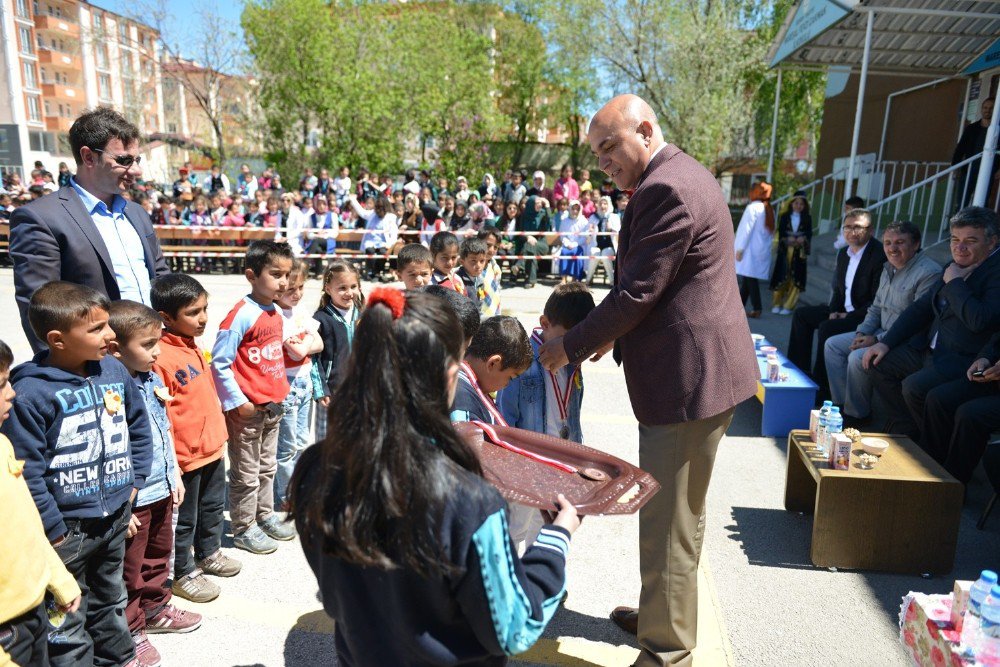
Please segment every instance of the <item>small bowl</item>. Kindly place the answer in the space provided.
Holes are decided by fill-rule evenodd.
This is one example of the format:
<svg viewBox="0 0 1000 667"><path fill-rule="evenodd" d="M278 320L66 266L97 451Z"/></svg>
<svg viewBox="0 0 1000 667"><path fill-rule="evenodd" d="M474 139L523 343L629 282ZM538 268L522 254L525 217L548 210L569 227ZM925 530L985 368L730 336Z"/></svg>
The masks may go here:
<svg viewBox="0 0 1000 667"><path fill-rule="evenodd" d="M861 445L863 450L867 453L877 456L883 455L889 447L889 442L880 438L866 437L861 439Z"/></svg>
<svg viewBox="0 0 1000 667"><path fill-rule="evenodd" d="M764 355L775 353L777 352L777 346L763 346L759 348Z"/></svg>
<svg viewBox="0 0 1000 667"><path fill-rule="evenodd" d="M764 340L766 339L764 335L760 334L752 334L751 337L754 343L755 348L759 349Z"/></svg>

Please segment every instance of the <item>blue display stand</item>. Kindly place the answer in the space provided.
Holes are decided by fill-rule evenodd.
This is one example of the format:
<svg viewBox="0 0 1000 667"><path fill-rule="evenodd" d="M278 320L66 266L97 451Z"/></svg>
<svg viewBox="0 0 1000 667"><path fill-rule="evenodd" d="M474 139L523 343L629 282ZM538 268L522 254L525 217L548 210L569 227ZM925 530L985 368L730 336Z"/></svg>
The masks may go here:
<svg viewBox="0 0 1000 667"><path fill-rule="evenodd" d="M779 351L776 354L781 365L782 373L789 377L786 381L766 382L767 368L766 355L757 348L756 353L760 374L757 396L763 407L761 431L763 436L769 436L785 438L792 429L808 429L810 412L815 406L815 400L818 387L808 376L794 365ZM766 341L762 341L761 347L772 345Z"/></svg>

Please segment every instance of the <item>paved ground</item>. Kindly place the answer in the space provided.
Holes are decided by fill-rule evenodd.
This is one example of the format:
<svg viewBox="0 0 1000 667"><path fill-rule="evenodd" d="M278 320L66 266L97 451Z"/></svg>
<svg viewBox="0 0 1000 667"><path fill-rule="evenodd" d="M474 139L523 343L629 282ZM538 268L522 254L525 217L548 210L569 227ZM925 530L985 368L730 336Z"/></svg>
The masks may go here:
<svg viewBox="0 0 1000 667"><path fill-rule="evenodd" d="M895 638L900 598L910 590L949 592L954 578L972 578L979 568L994 564L1000 549L1000 512L981 533L973 524L986 499L983 485L972 488L962 522L956 566L953 574L928 580L915 577L818 569L809 564L810 517L786 513L782 507L785 460L785 442L759 436L760 406L752 399L738 408L736 419L720 448L709 498L700 605L698 665L814 665L875 666L907 664ZM225 665L333 665L332 622L324 615L316 598L316 585L296 542L283 544L275 555L260 557L230 550L246 567L234 580L219 580L224 592L216 602L198 607L206 617L203 628L187 636L155 636L167 666L215 667ZM607 612L617 604L637 602L637 517L587 519L575 537L568 572L570 597L537 646L517 665L629 665L637 653L636 643L607 621ZM587 443L633 461L637 460L638 436L620 371L607 359L585 366L584 432ZM0 337L12 346L19 361L28 357L29 350L18 325L10 270L0 270L0 296L10 315L0 320ZM241 277L206 276L203 281L210 292L210 327L215 327L245 288ZM529 326L536 320L549 290L542 288L505 290L504 306ZM768 313L751 327L784 345L790 320ZM318 299L318 281L311 281L304 301L310 305ZM649 354L670 354L669 350L650 350Z"/></svg>

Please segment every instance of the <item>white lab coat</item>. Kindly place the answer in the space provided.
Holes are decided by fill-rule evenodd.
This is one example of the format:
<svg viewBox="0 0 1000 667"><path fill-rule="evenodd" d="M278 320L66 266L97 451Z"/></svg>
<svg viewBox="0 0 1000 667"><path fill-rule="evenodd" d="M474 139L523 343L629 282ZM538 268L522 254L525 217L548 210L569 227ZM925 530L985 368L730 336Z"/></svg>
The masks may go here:
<svg viewBox="0 0 1000 667"><path fill-rule="evenodd" d="M735 248L737 252L742 251L742 259L736 260L736 271L737 275L766 280L769 276L772 263L771 254L773 231L767 230L765 222L765 204L760 201L753 201L746 207L736 232L735 241Z"/></svg>

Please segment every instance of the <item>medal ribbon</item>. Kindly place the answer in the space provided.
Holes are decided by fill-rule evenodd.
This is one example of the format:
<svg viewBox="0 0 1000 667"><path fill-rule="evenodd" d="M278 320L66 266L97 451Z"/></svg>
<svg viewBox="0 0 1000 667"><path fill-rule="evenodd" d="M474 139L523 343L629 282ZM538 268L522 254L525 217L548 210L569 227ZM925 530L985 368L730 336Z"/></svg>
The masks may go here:
<svg viewBox="0 0 1000 667"><path fill-rule="evenodd" d="M478 382L478 378L467 362L463 361L460 365L470 380L473 387L483 404L484 404L496 423L503 426L509 426L497 408L493 400L481 390Z"/></svg>
<svg viewBox="0 0 1000 667"><path fill-rule="evenodd" d="M551 379L558 409L560 420L565 424L568 420L568 406L572 390L572 385L576 375L577 370L575 367L569 375L564 389L560 389L556 374L550 371L546 371ZM543 344L539 328L532 331L532 339L536 341L539 345Z"/></svg>
<svg viewBox="0 0 1000 667"><path fill-rule="evenodd" d="M500 438L496 431L492 426L480 421L473 421L474 424L483 430L489 441L501 447L532 460L558 469L564 472L574 474L578 472L576 468L560 461L520 448Z"/></svg>

